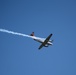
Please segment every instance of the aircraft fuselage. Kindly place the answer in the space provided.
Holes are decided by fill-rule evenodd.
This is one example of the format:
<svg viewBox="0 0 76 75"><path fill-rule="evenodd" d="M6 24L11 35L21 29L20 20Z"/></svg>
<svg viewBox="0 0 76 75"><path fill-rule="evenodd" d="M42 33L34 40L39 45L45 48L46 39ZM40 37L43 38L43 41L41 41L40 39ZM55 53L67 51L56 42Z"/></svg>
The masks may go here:
<svg viewBox="0 0 76 75"><path fill-rule="evenodd" d="M33 39L38 42L43 43L45 39ZM52 40L49 40L46 45L53 45L51 41Z"/></svg>
<svg viewBox="0 0 76 75"><path fill-rule="evenodd" d="M50 45L54 45L52 44L53 40L50 40L50 39L52 35L51 33L47 38L42 38L36 37L35 38L34 33L33 31L31 35L30 33L31 38L32 38L36 41L41 43L41 44L38 49L41 49L44 45L44 47L48 47Z"/></svg>

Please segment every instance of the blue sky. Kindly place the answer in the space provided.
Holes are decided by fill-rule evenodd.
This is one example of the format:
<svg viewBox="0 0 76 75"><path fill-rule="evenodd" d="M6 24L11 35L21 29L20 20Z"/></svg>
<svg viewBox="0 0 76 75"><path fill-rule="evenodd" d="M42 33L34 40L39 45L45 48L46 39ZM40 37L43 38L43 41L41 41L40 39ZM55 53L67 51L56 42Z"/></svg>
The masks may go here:
<svg viewBox="0 0 76 75"><path fill-rule="evenodd" d="M0 28L1 28L18 32L30 35L33 30L35 32L35 36L42 37L46 37L51 33L53 33L52 39L54 40L53 46L49 46L48 48L43 47L39 52L38 48L40 45L41 44L35 41L30 38L18 36L10 34L0 32L0 75L76 75L76 1L74 0L20 0L1 0L0 3Z"/></svg>

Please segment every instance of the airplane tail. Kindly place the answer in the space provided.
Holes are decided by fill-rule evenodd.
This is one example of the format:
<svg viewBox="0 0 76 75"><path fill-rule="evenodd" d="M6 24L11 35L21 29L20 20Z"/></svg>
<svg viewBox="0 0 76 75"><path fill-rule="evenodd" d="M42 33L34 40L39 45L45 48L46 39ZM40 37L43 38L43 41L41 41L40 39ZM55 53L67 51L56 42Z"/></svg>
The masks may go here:
<svg viewBox="0 0 76 75"><path fill-rule="evenodd" d="M31 35L30 33L30 36L34 36L34 32L33 31Z"/></svg>

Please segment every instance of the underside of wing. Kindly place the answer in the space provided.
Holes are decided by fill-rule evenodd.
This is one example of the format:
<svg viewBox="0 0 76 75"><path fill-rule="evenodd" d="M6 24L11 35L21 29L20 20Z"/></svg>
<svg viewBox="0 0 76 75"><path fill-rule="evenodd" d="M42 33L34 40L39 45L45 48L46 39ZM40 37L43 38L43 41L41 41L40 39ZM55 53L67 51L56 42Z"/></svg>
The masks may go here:
<svg viewBox="0 0 76 75"><path fill-rule="evenodd" d="M52 34L50 34L44 41L40 46L39 49L40 49L44 46L46 45L50 38L51 38Z"/></svg>
<svg viewBox="0 0 76 75"><path fill-rule="evenodd" d="M38 49L41 49L44 45L42 43Z"/></svg>
<svg viewBox="0 0 76 75"><path fill-rule="evenodd" d="M49 41L49 40L52 36L54 34L50 34L45 40L45 41Z"/></svg>

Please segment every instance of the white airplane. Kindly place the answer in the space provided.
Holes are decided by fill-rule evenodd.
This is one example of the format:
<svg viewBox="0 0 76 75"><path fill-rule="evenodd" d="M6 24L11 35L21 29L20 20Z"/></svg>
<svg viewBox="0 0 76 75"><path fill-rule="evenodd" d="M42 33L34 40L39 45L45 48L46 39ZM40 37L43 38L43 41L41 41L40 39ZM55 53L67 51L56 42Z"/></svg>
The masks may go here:
<svg viewBox="0 0 76 75"><path fill-rule="evenodd" d="M49 39L53 36L52 35L51 33L46 39L44 38L35 37L34 34L34 32L31 32L33 33L29 35L33 37L32 38L36 41L40 42L41 44L38 49L41 49L44 45L44 47L48 47L49 45L53 45L52 41L53 42L54 41Z"/></svg>

